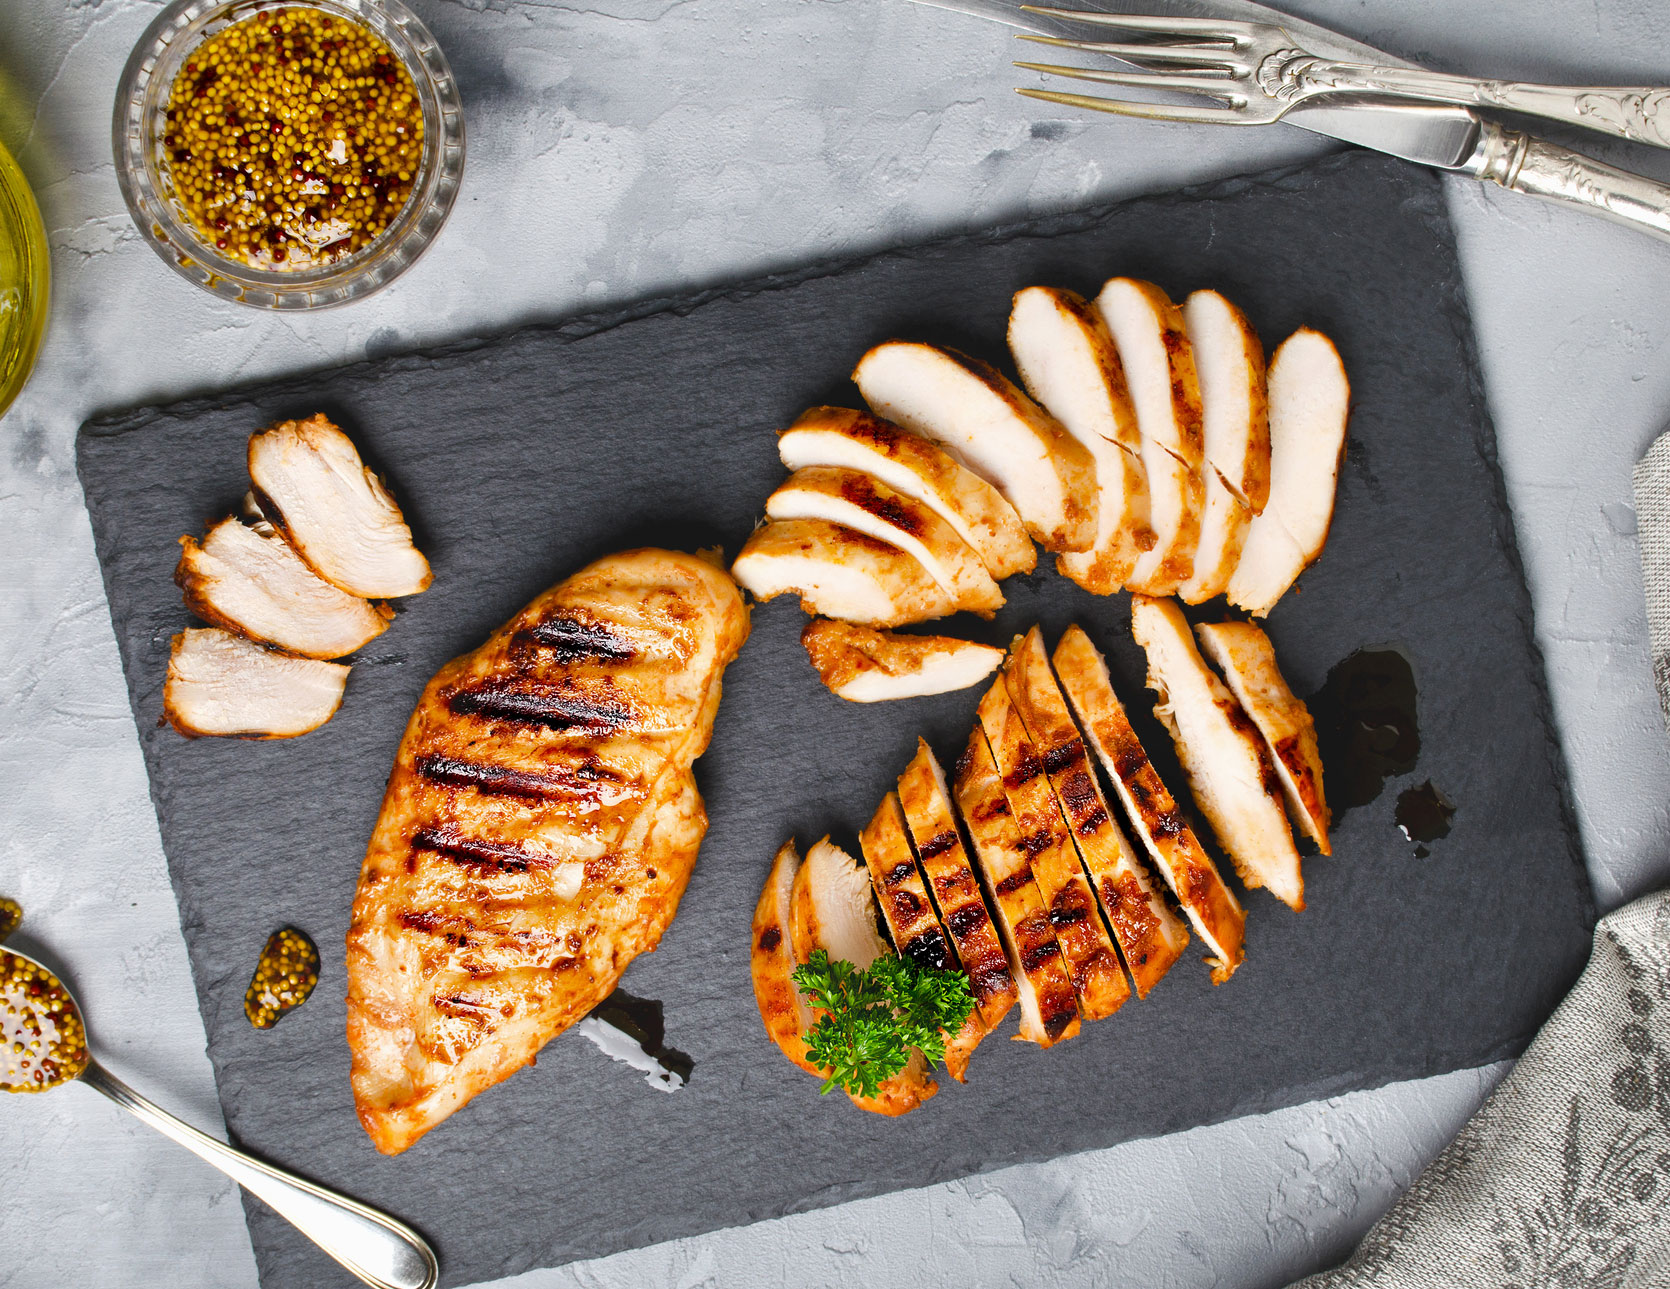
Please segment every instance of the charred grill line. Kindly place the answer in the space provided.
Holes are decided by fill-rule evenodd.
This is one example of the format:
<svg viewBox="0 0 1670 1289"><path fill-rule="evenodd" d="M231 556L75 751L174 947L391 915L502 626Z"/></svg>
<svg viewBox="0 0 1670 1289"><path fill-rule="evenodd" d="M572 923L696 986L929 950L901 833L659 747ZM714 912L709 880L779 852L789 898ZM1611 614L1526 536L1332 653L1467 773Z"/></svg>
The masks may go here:
<svg viewBox="0 0 1670 1289"><path fill-rule="evenodd" d="M416 773L429 781L452 786L470 787L487 794L516 796L531 799L576 798L596 799L600 794L600 784L620 782L620 775L603 767L593 758L576 768L543 773L524 771L483 762L430 754L418 758L415 764Z"/></svg>
<svg viewBox="0 0 1670 1289"><path fill-rule="evenodd" d="M560 731L577 730L588 733L606 733L628 728L635 723L635 712L624 702L597 698L569 685L528 687L490 684L454 693L448 701L449 710L460 715L473 715L537 725Z"/></svg>
<svg viewBox="0 0 1670 1289"><path fill-rule="evenodd" d="M462 866L508 873L518 873L551 868L551 862L548 858L528 853L517 846L468 838L454 830L422 829L413 836L413 848L430 850Z"/></svg>
<svg viewBox="0 0 1670 1289"><path fill-rule="evenodd" d="M918 855L924 861L932 859L949 850L958 843L959 838L954 831L947 830L933 837L918 848Z"/></svg>
<svg viewBox="0 0 1670 1289"><path fill-rule="evenodd" d="M635 657L638 650L605 627L574 616L554 615L534 625L526 634L536 643L552 651L556 661L566 663L587 660L625 662Z"/></svg>

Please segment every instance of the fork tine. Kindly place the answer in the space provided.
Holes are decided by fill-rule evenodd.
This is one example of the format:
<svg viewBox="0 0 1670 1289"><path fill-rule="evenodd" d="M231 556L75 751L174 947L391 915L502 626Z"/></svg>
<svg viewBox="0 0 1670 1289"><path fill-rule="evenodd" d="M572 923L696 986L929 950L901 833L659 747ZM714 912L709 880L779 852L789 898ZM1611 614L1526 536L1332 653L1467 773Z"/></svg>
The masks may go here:
<svg viewBox="0 0 1670 1289"><path fill-rule="evenodd" d="M1052 103L1144 119L1202 123L1245 125L1260 124L1258 120L1229 108L1162 104L1109 99L1086 95L1018 87L1016 92L1024 96Z"/></svg>
<svg viewBox="0 0 1670 1289"><path fill-rule="evenodd" d="M1208 46L1176 46L1084 41L1024 33L1019 33L1016 38L1030 42L1106 55L1134 65L1180 65L1179 70L1185 73L1235 75L1245 70L1232 51Z"/></svg>
<svg viewBox="0 0 1670 1289"><path fill-rule="evenodd" d="M1249 39L1248 25L1228 20L1182 17L1158 17L1066 9L1022 4L1023 11L1067 21L1121 28L1128 31L1152 33L1177 37L1196 37L1242 45Z"/></svg>
<svg viewBox="0 0 1670 1289"><path fill-rule="evenodd" d="M1222 99L1235 108L1247 103L1244 94L1239 93L1233 82L1216 77L1202 77L1138 71L1127 72L1018 61L1013 65L1031 71L1112 85L1205 95Z"/></svg>

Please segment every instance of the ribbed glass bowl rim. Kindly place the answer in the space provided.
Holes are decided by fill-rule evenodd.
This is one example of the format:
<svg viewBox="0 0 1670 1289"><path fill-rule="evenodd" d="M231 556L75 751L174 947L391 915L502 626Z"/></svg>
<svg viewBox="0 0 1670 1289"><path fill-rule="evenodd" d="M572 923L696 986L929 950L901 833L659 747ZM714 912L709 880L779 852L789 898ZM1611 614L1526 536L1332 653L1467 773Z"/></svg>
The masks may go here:
<svg viewBox="0 0 1670 1289"><path fill-rule="evenodd" d="M464 124L461 100L447 60L427 28L400 0L176 0L159 13L135 46L119 82L113 121L113 145L118 183L132 218L146 242L175 272L219 297L254 307L288 311L329 308L360 299L386 286L412 265L437 235L453 207L464 164ZM266 270L224 256L202 239L168 198L158 150L158 124L175 74L191 50L219 29L260 12L308 7L361 24L377 34L402 61L413 78L424 119L424 152L413 190L393 225L369 246L338 263L294 271Z"/></svg>

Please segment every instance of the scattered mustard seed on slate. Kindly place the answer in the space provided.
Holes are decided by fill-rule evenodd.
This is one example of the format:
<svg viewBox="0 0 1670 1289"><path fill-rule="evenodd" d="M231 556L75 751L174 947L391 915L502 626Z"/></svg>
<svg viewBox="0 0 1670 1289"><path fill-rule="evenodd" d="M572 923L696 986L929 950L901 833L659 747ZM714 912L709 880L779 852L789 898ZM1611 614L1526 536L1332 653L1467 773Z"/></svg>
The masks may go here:
<svg viewBox="0 0 1670 1289"><path fill-rule="evenodd" d="M174 80L165 111L164 154L175 198L203 238L225 255L265 269L310 268L364 249L384 231L408 201L419 166L424 135L421 103L408 68L375 33L355 22L310 7L269 10L224 28L194 49Z"/></svg>
<svg viewBox="0 0 1670 1289"><path fill-rule="evenodd" d="M21 924L23 911L19 903L7 897L0 897L0 941L4 941Z"/></svg>
<svg viewBox="0 0 1670 1289"><path fill-rule="evenodd" d="M40 1092L78 1078L88 1061L85 1030L73 1001L56 977L38 965L15 954L0 949L0 1092Z"/></svg>
<svg viewBox="0 0 1670 1289"><path fill-rule="evenodd" d="M245 998L244 1008L250 1023L257 1029L271 1029L282 1016L305 1002L318 982L320 959L316 946L306 934L287 926L270 936L260 957Z"/></svg>

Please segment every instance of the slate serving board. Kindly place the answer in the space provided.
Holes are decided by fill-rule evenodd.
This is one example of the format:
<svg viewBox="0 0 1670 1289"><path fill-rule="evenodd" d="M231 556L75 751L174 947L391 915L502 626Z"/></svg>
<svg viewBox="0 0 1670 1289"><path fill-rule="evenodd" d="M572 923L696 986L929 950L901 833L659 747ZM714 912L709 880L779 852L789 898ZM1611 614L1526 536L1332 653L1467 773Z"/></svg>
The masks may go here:
<svg viewBox="0 0 1670 1289"><path fill-rule="evenodd" d="M436 1242L451 1286L1497 1059L1519 1051L1582 967L1592 917L1438 179L1363 153L1305 167L969 235L624 313L286 379L214 398L106 418L83 427L79 463L227 1121L240 1144L409 1219ZM1308 912L1295 916L1262 892L1249 896L1247 964L1228 986L1211 988L1196 945L1153 994L1052 1052L991 1040L976 1054L971 1081L894 1123L859 1113L790 1066L766 1040L749 990L748 921L771 854L787 835L852 837L925 733L947 759L963 746L978 691L873 707L844 704L821 689L797 644L802 614L786 600L755 609L753 638L729 673L711 750L697 766L712 824L681 911L659 949L631 966L624 987L665 1003L667 1043L695 1058L691 1084L665 1096L573 1034L393 1160L375 1153L353 1117L343 1033L343 938L359 865L401 729L424 682L539 591L601 553L641 542L739 547L780 475L772 434L809 403L853 398L845 375L867 345L894 335L945 339L999 359L1010 293L1035 281L1092 290L1115 272L1153 278L1175 295L1212 285L1244 305L1269 346L1307 322L1336 337L1352 378L1355 409L1333 536L1323 559L1269 624L1294 688L1313 693L1333 664L1363 645L1397 644L1414 662L1425 751L1415 773L1339 821L1334 858L1307 862ZM243 492L246 435L274 419L320 409L337 418L387 473L435 567L436 581L357 662L341 714L313 736L269 743L182 739L158 720L169 637L189 622L170 579L178 537L227 511ZM1009 605L994 623L957 623L993 643L1042 620L1051 640L1076 618L1108 652L1127 703L1149 710L1124 598L1098 599L1043 571L1008 583ZM261 942L286 921L313 933L325 963L316 998L269 1033L251 1030L240 1007ZM349 1284L347 1277L257 1203L248 1219L266 1289ZM1391 822L1396 789L1430 778L1459 806L1452 834L1421 860ZM1153 720L1138 715L1149 745L1171 766Z"/></svg>

